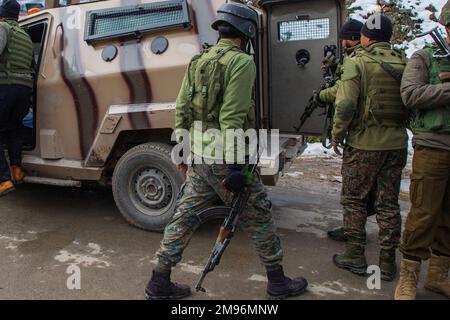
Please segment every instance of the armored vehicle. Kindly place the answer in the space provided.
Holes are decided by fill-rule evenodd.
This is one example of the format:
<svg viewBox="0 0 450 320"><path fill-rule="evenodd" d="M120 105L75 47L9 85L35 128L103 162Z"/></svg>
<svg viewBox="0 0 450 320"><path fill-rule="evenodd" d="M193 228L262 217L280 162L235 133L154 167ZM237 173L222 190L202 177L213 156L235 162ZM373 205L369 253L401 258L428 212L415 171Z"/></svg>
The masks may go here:
<svg viewBox="0 0 450 320"><path fill-rule="evenodd" d="M46 10L22 18L20 22L28 31L35 45L36 75L33 103L34 127L25 147L23 163L28 176L26 182L72 187L80 187L86 182L95 182L111 186L117 206L125 218L133 225L149 230L162 230L172 216L176 197L184 180L171 160L172 134L174 126L175 102L186 68L191 58L201 50L204 43L215 44L219 35L210 27L217 9L225 1L217 0L144 0L68 1L46 0ZM300 133L293 130L313 90L319 87L323 81L320 70L324 47L332 45L339 47L338 32L344 16L344 1L330 0L260 0L247 3L258 12L260 19L258 38L253 44L254 58L258 67L258 77L256 91L257 120L261 128L279 130L280 152L261 158L261 172L266 183L274 185L285 167L306 146L300 134L320 134L324 126L319 110Z"/></svg>

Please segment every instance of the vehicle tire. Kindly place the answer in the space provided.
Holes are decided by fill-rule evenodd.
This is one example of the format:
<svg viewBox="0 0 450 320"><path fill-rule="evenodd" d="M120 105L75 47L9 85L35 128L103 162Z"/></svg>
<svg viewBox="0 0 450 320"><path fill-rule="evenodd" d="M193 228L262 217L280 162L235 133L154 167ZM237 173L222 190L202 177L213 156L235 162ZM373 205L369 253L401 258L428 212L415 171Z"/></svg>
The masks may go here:
<svg viewBox="0 0 450 320"><path fill-rule="evenodd" d="M184 179L177 170L171 159L172 146L161 143L147 143L135 147L131 149L120 158L115 168L112 181L112 187L114 199L119 210L126 220L131 224L139 228L151 231L162 231L172 218L177 197Z"/></svg>

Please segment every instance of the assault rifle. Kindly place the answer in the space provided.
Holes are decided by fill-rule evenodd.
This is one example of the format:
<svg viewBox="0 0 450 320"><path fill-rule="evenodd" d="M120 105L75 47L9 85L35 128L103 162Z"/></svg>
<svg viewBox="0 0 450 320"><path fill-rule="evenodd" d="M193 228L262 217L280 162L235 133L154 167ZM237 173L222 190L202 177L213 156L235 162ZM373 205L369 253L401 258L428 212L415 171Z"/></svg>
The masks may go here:
<svg viewBox="0 0 450 320"><path fill-rule="evenodd" d="M325 81L324 83L318 91L314 91L314 93L309 100L308 104L300 118L299 126L293 127L298 133L309 118L310 118L316 109L321 108L325 108L325 112L320 115L326 115L326 119L325 126L322 139L322 143L326 148L326 140L329 135L331 135L332 124L332 120L334 115L334 109L332 105L320 104L316 103L316 95L320 93L323 90L334 86L336 82L336 77L338 76L336 73L336 56L337 46L326 46L324 50L324 55L325 57L323 61L324 69L323 77Z"/></svg>
<svg viewBox="0 0 450 320"><path fill-rule="evenodd" d="M431 30L427 32L418 35L417 37L423 37L429 35L431 36L438 47L441 54L437 53L434 56L437 58L449 58L450 60L450 46L446 40L442 35L440 31L439 27L436 27Z"/></svg>
<svg viewBox="0 0 450 320"><path fill-rule="evenodd" d="M214 270L217 265L219 265L221 259L224 252L230 243L234 235L239 218L246 207L251 194L249 187L253 181L248 181L254 179L259 160L256 164L252 165L248 168L245 168L246 172L244 173L246 182L243 190L233 190L233 187L227 187L226 181L224 181L224 185L234 193L234 197L232 203L231 208L217 207L219 208L211 208L204 211L211 211L209 212L224 210L229 211L222 225L218 236L207 263L204 269L201 277L196 286L196 291L206 292L202 285L207 275ZM198 215L207 217L214 214L204 212Z"/></svg>
<svg viewBox="0 0 450 320"><path fill-rule="evenodd" d="M320 88L318 91L314 91L314 93L309 100L308 104L300 118L300 122L298 126L294 127L294 129L298 132L299 132L308 119L312 116L313 112L318 108L323 108L327 106L325 105L324 105L316 103L316 101L315 96L323 90L334 86L335 82L334 77L329 76L325 76L327 77L324 77L325 82Z"/></svg>

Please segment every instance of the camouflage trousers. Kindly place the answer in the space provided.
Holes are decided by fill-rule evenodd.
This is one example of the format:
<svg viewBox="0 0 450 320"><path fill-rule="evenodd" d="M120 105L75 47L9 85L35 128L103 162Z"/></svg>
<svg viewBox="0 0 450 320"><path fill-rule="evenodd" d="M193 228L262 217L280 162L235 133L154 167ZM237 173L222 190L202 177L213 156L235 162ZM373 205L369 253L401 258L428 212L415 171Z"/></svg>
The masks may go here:
<svg viewBox="0 0 450 320"><path fill-rule="evenodd" d="M368 215L368 204L372 201L379 229L379 244L381 248L388 250L397 248L400 240L401 232L401 219L399 201L398 202L402 172L406 164L407 156L406 150L380 151L365 151L346 146L344 152L342 170L343 184L341 202L344 209L344 229L350 243L365 245L366 241L366 223Z"/></svg>
<svg viewBox="0 0 450 320"><path fill-rule="evenodd" d="M201 225L197 215L200 210L217 205L231 205L233 195L222 186L222 181L227 173L227 165L210 165L202 164L189 167L186 180L178 197L176 207L175 215L164 231L164 237L157 255L159 262L159 266L163 265L165 269L169 269L181 261L182 255L194 232ZM240 217L240 223L250 236L262 263L268 268L276 268L281 262L283 255L280 239L277 234L271 209L272 205L261 181L258 177L251 187L252 193L248 203L247 209Z"/></svg>

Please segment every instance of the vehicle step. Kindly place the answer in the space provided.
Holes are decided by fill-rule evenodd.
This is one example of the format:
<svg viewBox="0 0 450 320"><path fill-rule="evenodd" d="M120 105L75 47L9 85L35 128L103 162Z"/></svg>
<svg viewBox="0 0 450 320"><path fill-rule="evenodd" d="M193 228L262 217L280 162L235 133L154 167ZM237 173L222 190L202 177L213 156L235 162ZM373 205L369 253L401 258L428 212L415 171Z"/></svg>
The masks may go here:
<svg viewBox="0 0 450 320"><path fill-rule="evenodd" d="M48 178L28 176L24 178L24 182L26 183L35 184L39 184L55 186L64 187L81 187L82 185L81 181L68 180L49 178Z"/></svg>

